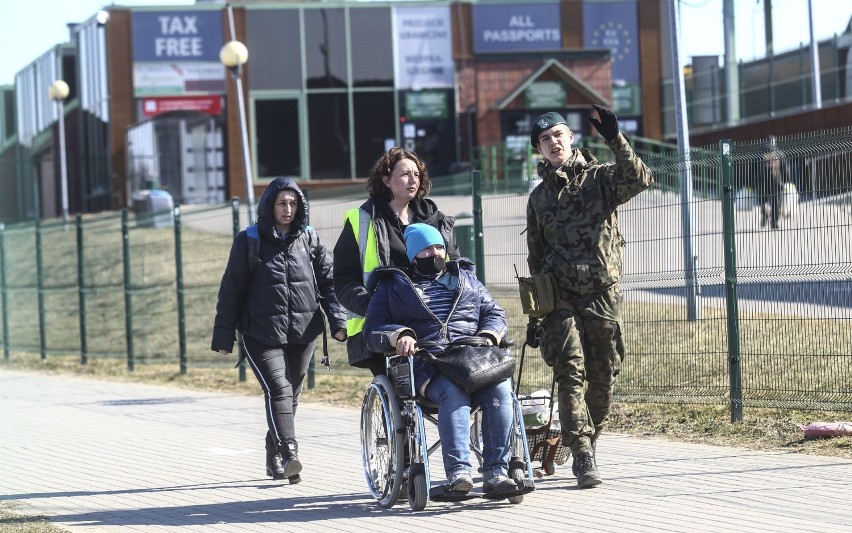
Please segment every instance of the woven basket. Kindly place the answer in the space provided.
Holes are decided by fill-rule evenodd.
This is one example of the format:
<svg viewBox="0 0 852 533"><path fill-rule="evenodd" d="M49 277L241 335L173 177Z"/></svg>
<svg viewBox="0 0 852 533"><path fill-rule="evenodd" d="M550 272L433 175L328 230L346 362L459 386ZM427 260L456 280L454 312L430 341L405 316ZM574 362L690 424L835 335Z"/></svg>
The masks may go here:
<svg viewBox="0 0 852 533"><path fill-rule="evenodd" d="M551 429L549 424L538 428L528 428L526 432L531 460L536 461L544 462L551 458L558 465L564 464L570 457L570 449L561 445L561 431L556 429Z"/></svg>

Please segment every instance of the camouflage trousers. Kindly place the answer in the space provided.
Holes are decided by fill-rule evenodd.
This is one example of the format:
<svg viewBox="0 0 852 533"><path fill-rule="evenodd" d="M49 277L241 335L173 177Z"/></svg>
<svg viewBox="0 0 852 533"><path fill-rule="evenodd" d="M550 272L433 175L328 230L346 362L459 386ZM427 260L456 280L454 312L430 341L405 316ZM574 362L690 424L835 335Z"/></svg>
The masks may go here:
<svg viewBox="0 0 852 533"><path fill-rule="evenodd" d="M558 392L559 414L564 445L570 448L575 457L579 454L593 451L594 443L601 432L610 412L613 386L625 354L619 313L623 296L620 288L617 284L607 291L588 298L575 298L565 301L541 321L541 351L543 359L553 370Z"/></svg>

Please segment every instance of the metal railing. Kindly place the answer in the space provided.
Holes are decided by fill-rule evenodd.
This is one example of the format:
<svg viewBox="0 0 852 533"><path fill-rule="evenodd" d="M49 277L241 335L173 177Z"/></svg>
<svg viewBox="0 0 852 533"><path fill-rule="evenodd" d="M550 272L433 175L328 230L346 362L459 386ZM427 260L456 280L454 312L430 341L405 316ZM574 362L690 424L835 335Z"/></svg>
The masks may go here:
<svg viewBox="0 0 852 533"><path fill-rule="evenodd" d="M645 160L655 173L655 185L618 209L620 225L626 240L623 323L628 353L614 393L622 401L639 401L731 404L732 417L744 406L852 409L852 283L852 132L851 128L778 139L787 187L764 198L758 197L766 150L761 142L730 143L693 149L688 156L670 152L646 153ZM136 214L126 212L76 218L76 224L48 221L12 225L0 228L0 291L2 295L2 341L4 357L75 355L84 364L93 358L121 358L131 371L136 365L162 363L187 371L234 364L209 349L217 291L235 233L247 224L235 204ZM508 312L512 337L523 340L526 321L517 298L515 268L526 274L525 212L528 187L498 189L484 169L464 176L437 178L433 199L445 213L461 216L456 227L465 254L475 259L481 278ZM313 199L310 220L321 240L332 250L342 227L343 212L364 200L351 195L344 199ZM536 351L528 348L521 388L531 390L550 387L551 374ZM362 372L347 366L344 345L330 342L335 371ZM687 202L679 195L683 165L689 165L694 194ZM779 229L771 229L771 205L781 208ZM686 265L683 250L688 239L695 254ZM683 216L692 216L691 233L684 234ZM691 303L697 310L693 317L687 311Z"/></svg>

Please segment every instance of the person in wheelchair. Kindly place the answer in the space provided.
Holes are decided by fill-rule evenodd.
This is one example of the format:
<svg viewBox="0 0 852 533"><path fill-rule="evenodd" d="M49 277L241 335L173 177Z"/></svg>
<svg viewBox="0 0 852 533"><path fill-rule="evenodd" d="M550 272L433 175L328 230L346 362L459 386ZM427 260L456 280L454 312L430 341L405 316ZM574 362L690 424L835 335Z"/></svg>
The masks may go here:
<svg viewBox="0 0 852 533"><path fill-rule="evenodd" d="M438 230L427 224L415 223L406 228L404 235L409 266L401 268L389 267L377 269L368 289L374 290L368 308L364 327L368 348L374 352L413 355L418 351L418 341L428 341L430 351L440 352L439 347L463 336L481 336L497 346L507 332L506 314L476 277L473 264L464 258L447 262L444 240ZM510 455L510 435L513 419L513 400L510 380L506 379L469 394L440 373L437 368L421 358L414 357L414 383L419 396L438 406L438 430L442 448L444 469L452 491L464 494L473 488L471 453L469 448L471 404L479 405L482 413L483 468L483 494L495 494L517 490L517 484L507 475Z"/></svg>

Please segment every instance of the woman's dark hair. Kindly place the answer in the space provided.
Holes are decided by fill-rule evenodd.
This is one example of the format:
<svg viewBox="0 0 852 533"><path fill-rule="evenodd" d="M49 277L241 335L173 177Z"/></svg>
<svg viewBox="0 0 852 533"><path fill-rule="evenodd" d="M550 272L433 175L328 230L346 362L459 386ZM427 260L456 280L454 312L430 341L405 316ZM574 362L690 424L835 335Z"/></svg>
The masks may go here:
<svg viewBox="0 0 852 533"><path fill-rule="evenodd" d="M393 147L377 160L371 170L366 186L368 194L373 198L381 199L388 202L392 200L392 194L389 188L384 182L383 177L391 175L396 164L403 159L411 160L416 166L419 173L420 182L415 198L420 199L425 198L431 190L431 181L428 175L425 164L414 152L406 151L399 147Z"/></svg>

